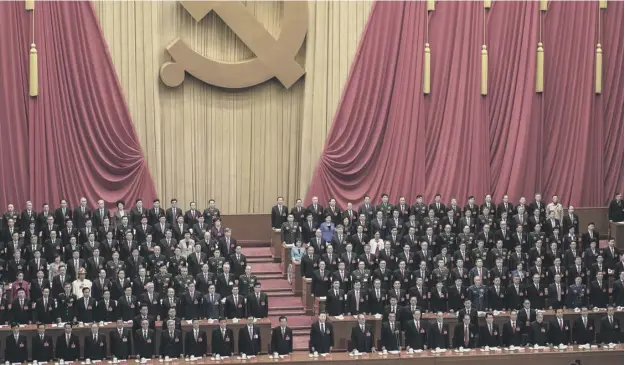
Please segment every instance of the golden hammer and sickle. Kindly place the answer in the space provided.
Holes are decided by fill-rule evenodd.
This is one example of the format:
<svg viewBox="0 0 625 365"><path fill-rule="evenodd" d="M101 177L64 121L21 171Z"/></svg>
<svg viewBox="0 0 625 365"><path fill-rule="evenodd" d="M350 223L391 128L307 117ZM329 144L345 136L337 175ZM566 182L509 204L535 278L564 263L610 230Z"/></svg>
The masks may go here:
<svg viewBox="0 0 625 365"><path fill-rule="evenodd" d="M288 89L306 73L303 67L294 60L306 37L308 22L308 4L304 1L284 1L282 27L276 40L242 3L237 1L181 1L180 3L197 22L201 21L206 15L213 11L224 21L256 56L256 58L231 63L216 61L194 51L179 38L175 38L166 48L173 60L161 65L160 76L164 84L171 87L177 87L184 82L185 72L209 84L226 88L243 88L257 85L275 77Z"/></svg>

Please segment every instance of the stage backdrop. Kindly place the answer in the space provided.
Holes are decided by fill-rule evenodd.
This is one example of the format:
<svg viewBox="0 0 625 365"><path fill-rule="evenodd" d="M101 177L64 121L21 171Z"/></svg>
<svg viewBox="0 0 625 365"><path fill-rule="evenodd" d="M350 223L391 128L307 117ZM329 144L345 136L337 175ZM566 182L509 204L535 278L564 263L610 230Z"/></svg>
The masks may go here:
<svg viewBox="0 0 625 365"><path fill-rule="evenodd" d="M419 192L430 202L436 192L441 193L446 201L455 196L463 203L469 194L477 195L479 202L489 192L498 200L507 193L515 202L522 194L530 198L539 191L550 201L551 194L559 194L564 203L579 206L605 206L617 191L623 189L623 1L612 2L600 13L598 1L550 1L547 12L540 13L538 2L494 1L491 9L485 12L483 2L440 2L428 14L425 2L378 2L374 7L322 155L314 174L307 198L317 195L323 200L334 197L342 204L349 201L360 201L367 192L378 200L382 193L388 193L393 201L404 194L411 202ZM595 94L595 47L599 41L603 51L603 89L600 95ZM538 40L544 44L544 93L535 93ZM424 95L424 45L429 41L431 51L431 94ZM483 43L488 47L487 95L481 96L481 52Z"/></svg>

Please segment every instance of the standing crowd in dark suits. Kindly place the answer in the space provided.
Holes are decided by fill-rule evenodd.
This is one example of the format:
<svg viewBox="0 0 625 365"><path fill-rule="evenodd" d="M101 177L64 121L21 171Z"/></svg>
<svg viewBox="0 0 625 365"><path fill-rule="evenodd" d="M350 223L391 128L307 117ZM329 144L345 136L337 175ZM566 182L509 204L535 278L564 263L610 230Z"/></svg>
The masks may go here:
<svg viewBox="0 0 625 365"><path fill-rule="evenodd" d="M623 255L609 236L607 247L599 248L600 236L591 221L583 232L573 205L565 211L556 195L550 204L545 204L538 193L528 205L524 197L515 205L505 195L498 204L488 194L480 205L472 195L462 207L453 197L447 206L438 193L428 205L420 194L411 206L402 196L397 204L392 204L384 193L376 206L367 195L357 210L350 202L343 211L332 198L325 208L315 196L306 208L300 198L290 211L281 197L271 211L272 227L281 232L283 243L303 248L305 252L298 261L301 276L312 279L312 295L326 298L326 310L329 315L381 314L386 321L393 317L396 326L386 322L383 331L399 331L406 336L405 343L413 343L412 348L451 346L442 341L446 326L439 322L440 331L432 331L429 322L416 329L415 313L458 312L460 324L454 330L454 345L477 345L479 338L493 338L491 343L499 343L494 333L503 336L500 330L487 325L487 334L477 327L477 312L502 311L520 311L524 309L605 308L623 307ZM542 342L529 335L534 322L542 334L542 320L535 317L519 326L518 341L507 341L522 344L521 334L526 335L523 343ZM610 220L622 218L622 202L619 194L610 205ZM470 316L469 334L466 342L462 325L465 313ZM558 328L553 327L549 340L564 339L564 334L554 335ZM389 340L395 344L397 336L382 336L381 341ZM613 337L601 335L596 341L603 341ZM311 329L311 338L320 331ZM429 339L428 334L435 334L434 339ZM354 331L361 336L364 332Z"/></svg>

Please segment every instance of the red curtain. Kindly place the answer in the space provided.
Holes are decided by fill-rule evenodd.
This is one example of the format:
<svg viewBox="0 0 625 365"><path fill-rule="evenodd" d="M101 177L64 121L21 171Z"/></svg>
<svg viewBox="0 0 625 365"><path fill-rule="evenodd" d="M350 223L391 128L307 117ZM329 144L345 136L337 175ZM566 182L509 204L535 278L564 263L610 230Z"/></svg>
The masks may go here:
<svg viewBox="0 0 625 365"><path fill-rule="evenodd" d="M595 48L599 34L598 1L583 2L550 2L548 12L541 16L536 2L494 2L491 10L484 14L483 2L437 2L435 11L426 16L425 2L378 2L374 7L323 152L306 197L318 196L325 200L334 197L342 204L360 201L366 193L377 199L385 191L394 202L402 195L412 201L417 194L423 194L428 201L439 191L446 201L454 196L462 202L470 195L494 194L496 199L507 193L514 201L523 195L530 199L536 191L548 196L558 193L565 204L580 206L603 206L623 186L623 2L613 2L602 12L601 39L603 50L604 87L601 95L594 95ZM543 95L535 93L536 48L540 35L545 46L545 87ZM432 51L431 94L422 93L424 45L428 32ZM489 54L488 96L480 96L481 47L485 36Z"/></svg>
<svg viewBox="0 0 625 365"><path fill-rule="evenodd" d="M11 202L22 208L26 200L32 200L37 208L46 201L55 206L60 199L68 199L70 203L76 203L83 195L93 204L100 198L110 204L119 199L132 202L137 198L152 199L157 195L119 82L92 4L88 2L37 2L35 13L35 37L39 58L39 97L29 98L28 79L28 52L32 37L32 13L24 11L24 2L0 2L0 51L0 110L6 111L0 118L0 129L4 134L1 146L0 208Z"/></svg>

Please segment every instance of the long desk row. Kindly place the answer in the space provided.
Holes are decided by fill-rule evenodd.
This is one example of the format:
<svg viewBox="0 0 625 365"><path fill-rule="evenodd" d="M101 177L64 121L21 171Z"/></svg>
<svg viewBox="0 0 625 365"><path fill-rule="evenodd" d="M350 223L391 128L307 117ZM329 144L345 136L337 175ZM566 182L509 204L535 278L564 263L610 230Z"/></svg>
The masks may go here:
<svg viewBox="0 0 625 365"><path fill-rule="evenodd" d="M623 361L623 346L618 346L613 349L605 349L583 350L576 348L570 348L563 350L552 349L548 348L540 351L525 349L512 353L502 352L495 353L491 352L487 353L477 350L469 352L457 353L453 351L448 351L442 354L434 354L429 351L411 355L405 352L398 354L365 354L361 356L351 356L346 353L334 353L327 356L311 357L306 353L298 352L280 359L275 359L266 355L262 355L254 358L242 359L235 357L217 360L208 357L191 361L176 359L170 362L163 362L163 364L178 365L193 363L197 365L220 364L248 364L265 365L281 363L331 365L341 362L357 363L362 362L368 365L395 365L412 365L418 362L421 365L499 365L504 362L508 365L526 365L529 361L534 365L552 365L556 364L567 365L571 364L584 365L600 364L605 365L621 365ZM113 365L112 362L104 361L101 365Z"/></svg>
<svg viewBox="0 0 625 365"><path fill-rule="evenodd" d="M262 343L262 348L267 351L270 339L271 327L271 322L267 319L258 319L256 325L260 327ZM217 321L202 320L200 323L200 329L207 332L207 352L211 352L211 334L214 329L218 328L219 325ZM84 338L90 335L90 326L86 325L84 326L75 326L72 332L79 336L81 345L81 355L84 359ZM35 325L27 325L20 328L20 334L26 335L28 339L28 344L29 356L32 355L30 346L32 338L37 334L37 329ZM235 339L238 339L238 330L246 325L246 320L241 320L234 324L232 320L228 320L228 328L232 329L234 333ZM54 325L47 325L46 332L52 336L54 340L63 333L63 327L59 327ZM9 326L4 325L0 327L0 339L3 349L6 342L6 337L11 335L11 330ZM109 338L110 333L115 330L115 324L111 323L100 326L100 332ZM162 324L160 321L156 323L156 348L160 349L160 341ZM183 334L192 330L192 325L183 320L182 327ZM238 352L238 341L234 340L235 349L235 353ZM133 326L131 324L126 324L127 329ZM110 356L110 342L108 350ZM5 352L2 352L2 358Z"/></svg>

